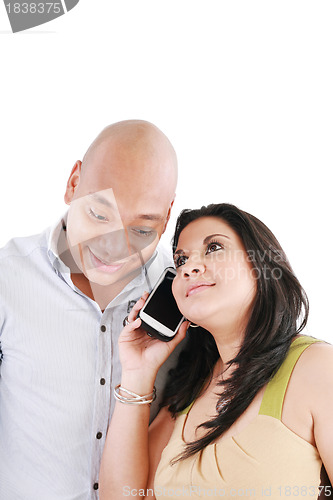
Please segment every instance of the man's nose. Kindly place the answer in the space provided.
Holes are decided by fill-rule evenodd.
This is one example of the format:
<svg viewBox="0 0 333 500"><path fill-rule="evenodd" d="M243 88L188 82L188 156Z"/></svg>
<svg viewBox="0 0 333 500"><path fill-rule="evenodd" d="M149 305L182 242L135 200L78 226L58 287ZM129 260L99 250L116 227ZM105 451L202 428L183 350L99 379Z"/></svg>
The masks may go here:
<svg viewBox="0 0 333 500"><path fill-rule="evenodd" d="M98 236L95 239L101 249L110 254L117 255L121 258L124 258L136 253L140 253L154 241L156 237L156 231L152 230L151 235L143 237L138 235L138 233L133 233L131 226L126 228L120 228Z"/></svg>
<svg viewBox="0 0 333 500"><path fill-rule="evenodd" d="M127 231L124 229L118 229L99 236L96 239L100 248L106 252L115 256L119 258L125 258L134 253L128 238Z"/></svg>

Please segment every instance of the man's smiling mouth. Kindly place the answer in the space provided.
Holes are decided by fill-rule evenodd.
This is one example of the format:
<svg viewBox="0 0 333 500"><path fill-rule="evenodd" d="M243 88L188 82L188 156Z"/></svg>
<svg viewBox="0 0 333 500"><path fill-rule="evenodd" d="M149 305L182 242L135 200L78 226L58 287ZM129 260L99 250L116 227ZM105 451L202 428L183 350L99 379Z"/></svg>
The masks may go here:
<svg viewBox="0 0 333 500"><path fill-rule="evenodd" d="M110 263L106 262L95 255L89 248L90 257L94 268L97 268L102 271L112 273L117 271L123 267L124 263L125 262L115 263Z"/></svg>

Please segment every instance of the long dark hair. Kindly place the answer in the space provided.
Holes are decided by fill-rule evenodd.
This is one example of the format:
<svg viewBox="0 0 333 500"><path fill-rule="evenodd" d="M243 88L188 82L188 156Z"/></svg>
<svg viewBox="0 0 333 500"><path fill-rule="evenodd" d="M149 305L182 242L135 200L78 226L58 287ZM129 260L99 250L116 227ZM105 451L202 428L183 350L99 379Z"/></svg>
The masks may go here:
<svg viewBox="0 0 333 500"><path fill-rule="evenodd" d="M176 250L180 234L189 223L203 217L218 217L230 226L241 238L256 277L257 288L243 342L237 356L227 364L235 367L230 378L219 383L223 389L218 402L229 401L217 413L216 417L200 425L208 430L204 437L186 445L185 450L175 461L194 455L221 436L240 416L250 404L257 393L274 375L284 360L294 337L302 331L307 321L309 308L307 297L295 275L279 243L273 234L260 220L230 204L214 204L195 210L183 210L178 218L173 239L173 249ZM185 409L200 393L204 384L211 378L214 366L219 357L214 338L209 332L199 327L188 329L186 346L179 358L176 368L170 372L169 382L166 387L163 404L168 406L170 412L175 415Z"/></svg>

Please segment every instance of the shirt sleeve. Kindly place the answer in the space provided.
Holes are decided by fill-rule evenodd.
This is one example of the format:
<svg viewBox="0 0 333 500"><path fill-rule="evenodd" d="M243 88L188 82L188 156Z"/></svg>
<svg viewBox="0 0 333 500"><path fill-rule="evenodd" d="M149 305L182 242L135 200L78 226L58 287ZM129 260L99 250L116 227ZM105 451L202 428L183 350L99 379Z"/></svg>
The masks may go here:
<svg viewBox="0 0 333 500"><path fill-rule="evenodd" d="M1 306L1 301L0 304L0 377L1 375L1 366L3 358L3 353L1 341L2 333L4 322L4 317L3 312Z"/></svg>

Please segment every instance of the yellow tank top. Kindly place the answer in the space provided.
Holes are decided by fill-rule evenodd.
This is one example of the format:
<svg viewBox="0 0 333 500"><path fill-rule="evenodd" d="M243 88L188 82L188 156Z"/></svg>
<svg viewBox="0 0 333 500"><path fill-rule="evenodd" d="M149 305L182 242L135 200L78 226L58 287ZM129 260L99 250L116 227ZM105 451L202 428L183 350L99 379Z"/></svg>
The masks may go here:
<svg viewBox="0 0 333 500"><path fill-rule="evenodd" d="M237 498L241 497L264 500L268 497L270 500L304 498L317 498L322 462L317 449L285 426L281 420L284 395L293 369L299 357L306 348L318 340L311 337L303 336L294 340L285 360L276 374L266 387L258 415L248 426L236 435L216 442L209 445L196 455L172 465L169 462L184 450L183 429L187 414L182 413L176 419L174 430L168 444L164 450L156 472L154 485L156 500L169 500L177 498Z"/></svg>

